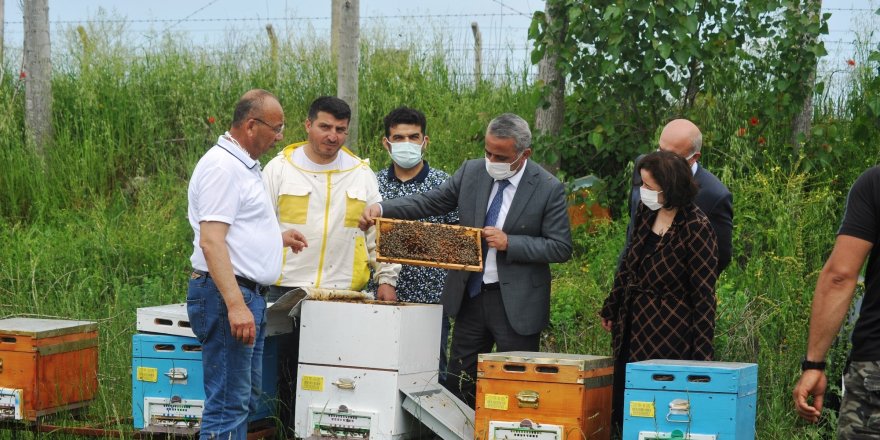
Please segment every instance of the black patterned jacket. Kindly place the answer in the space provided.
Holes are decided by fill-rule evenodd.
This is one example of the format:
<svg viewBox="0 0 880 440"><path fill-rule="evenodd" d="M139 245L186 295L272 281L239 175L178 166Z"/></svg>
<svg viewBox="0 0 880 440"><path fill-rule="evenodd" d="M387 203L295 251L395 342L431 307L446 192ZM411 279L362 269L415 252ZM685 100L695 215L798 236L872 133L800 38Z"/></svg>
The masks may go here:
<svg viewBox="0 0 880 440"><path fill-rule="evenodd" d="M667 232L662 236L654 249L646 252L644 245L657 214L640 203L637 213L635 234L615 277L612 289L600 313L603 318L613 321L612 334L612 346L615 359L619 357L625 343L626 362L655 359L712 360L714 352L713 346L716 306L715 287L718 266L716 236L705 214L692 204L679 210Z"/></svg>

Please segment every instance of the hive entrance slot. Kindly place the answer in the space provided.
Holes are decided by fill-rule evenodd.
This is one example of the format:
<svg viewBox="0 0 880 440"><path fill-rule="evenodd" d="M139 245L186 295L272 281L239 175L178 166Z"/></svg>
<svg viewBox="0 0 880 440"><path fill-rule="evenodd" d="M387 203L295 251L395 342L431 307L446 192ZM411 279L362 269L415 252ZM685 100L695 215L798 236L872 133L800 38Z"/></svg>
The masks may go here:
<svg viewBox="0 0 880 440"><path fill-rule="evenodd" d="M711 378L709 376L705 375L691 375L689 376L688 377L688 382L703 383L707 383L711 382Z"/></svg>
<svg viewBox="0 0 880 440"><path fill-rule="evenodd" d="M675 380L675 376L671 374L653 374L652 379L656 381L666 382L670 382Z"/></svg>

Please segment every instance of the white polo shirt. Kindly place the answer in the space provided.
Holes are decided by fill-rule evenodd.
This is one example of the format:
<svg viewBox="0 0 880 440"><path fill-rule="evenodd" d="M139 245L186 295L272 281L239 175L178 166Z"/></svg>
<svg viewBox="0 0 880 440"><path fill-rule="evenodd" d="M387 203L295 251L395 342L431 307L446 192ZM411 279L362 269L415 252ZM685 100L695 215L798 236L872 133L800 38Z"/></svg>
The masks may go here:
<svg viewBox="0 0 880 440"><path fill-rule="evenodd" d="M215 145L200 159L195 168L188 189L188 218L194 233L194 251L191 257L192 268L205 271L209 270L200 245L200 221L218 221L230 225L226 238L226 242L235 274L267 286L276 281L281 272L283 246L280 229L262 180L259 163L233 143L221 136Z"/></svg>

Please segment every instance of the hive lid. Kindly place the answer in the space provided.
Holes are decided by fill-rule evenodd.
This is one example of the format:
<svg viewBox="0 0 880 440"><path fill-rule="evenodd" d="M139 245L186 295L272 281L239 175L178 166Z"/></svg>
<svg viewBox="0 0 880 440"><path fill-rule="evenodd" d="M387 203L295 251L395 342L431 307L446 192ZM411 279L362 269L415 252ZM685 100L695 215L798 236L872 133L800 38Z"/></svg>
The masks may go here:
<svg viewBox="0 0 880 440"><path fill-rule="evenodd" d="M54 337L63 335L89 332L97 330L97 323L90 321L66 320L37 318L15 317L0 320L0 334L30 336L37 339Z"/></svg>
<svg viewBox="0 0 880 440"><path fill-rule="evenodd" d="M606 356L602 356L578 354L514 351L513 351L511 352L503 352L479 354L479 361L512 362L536 364L573 366L579 367L582 370L590 370L598 368L613 366L613 358Z"/></svg>
<svg viewBox="0 0 880 440"><path fill-rule="evenodd" d="M427 384L421 383L414 383L399 387L404 396L402 405L404 409L419 420L442 440L474 440L474 432L475 411L442 386L436 383Z"/></svg>
<svg viewBox="0 0 880 440"><path fill-rule="evenodd" d="M747 396L757 393L758 383L758 365L753 363L679 360L667 360L660 359L627 363L626 368L626 389L671 390L694 392L721 393L734 393L740 396Z"/></svg>

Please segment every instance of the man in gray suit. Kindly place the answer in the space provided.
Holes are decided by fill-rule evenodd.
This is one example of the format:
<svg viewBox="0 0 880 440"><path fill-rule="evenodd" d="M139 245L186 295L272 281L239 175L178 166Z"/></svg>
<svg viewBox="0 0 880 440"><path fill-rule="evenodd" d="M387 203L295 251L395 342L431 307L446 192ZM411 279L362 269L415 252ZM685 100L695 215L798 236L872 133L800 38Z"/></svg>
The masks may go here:
<svg viewBox="0 0 880 440"><path fill-rule="evenodd" d="M458 209L462 226L483 228L484 272L449 271L441 298L446 313L455 319L448 373L444 385L474 408L477 354L491 352L493 345L500 351L538 351L540 332L548 325L551 282L550 263L567 261L571 257L572 243L563 184L537 164L528 160L531 154L531 133L527 122L517 115L507 113L490 121L485 138L485 159L466 160L452 177L431 191L381 202L367 207L360 222L361 229L372 226L374 217L414 219L443 214Z"/></svg>
<svg viewBox="0 0 880 440"><path fill-rule="evenodd" d="M718 272L723 271L731 261L733 220L732 195L726 186L713 174L698 164L698 160L701 156L702 136L698 127L692 122L686 119L677 119L670 122L664 127L659 140L659 150L672 152L686 159L691 168L699 190L694 202L707 216L717 238L718 254ZM632 233L633 219L640 200L639 188L642 184L640 175L634 171L630 205L630 222L627 229L626 244L630 243ZM642 158L638 156L636 163Z"/></svg>

